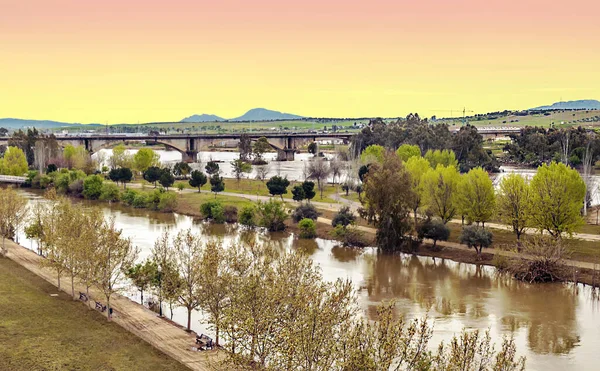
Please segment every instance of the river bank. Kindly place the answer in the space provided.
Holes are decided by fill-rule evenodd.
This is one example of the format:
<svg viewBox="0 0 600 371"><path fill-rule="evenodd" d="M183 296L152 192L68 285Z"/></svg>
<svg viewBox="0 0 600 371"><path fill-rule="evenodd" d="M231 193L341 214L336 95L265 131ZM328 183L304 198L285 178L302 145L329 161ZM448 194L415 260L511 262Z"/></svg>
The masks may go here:
<svg viewBox="0 0 600 371"><path fill-rule="evenodd" d="M217 351L202 352L192 351L195 341L195 333L188 333L183 329L159 317L153 312L141 305L121 295L115 295L111 300L111 305L114 309L114 316L112 321L190 369L202 371L217 370L221 358ZM7 257L56 287L56 274L49 269L41 267L40 263L43 258L33 251L6 239ZM100 293L94 289L90 290L92 300L105 301ZM85 292L85 286L76 280L75 287L76 292ZM70 296L70 284L61 285L61 290ZM80 306L86 306L82 302Z"/></svg>

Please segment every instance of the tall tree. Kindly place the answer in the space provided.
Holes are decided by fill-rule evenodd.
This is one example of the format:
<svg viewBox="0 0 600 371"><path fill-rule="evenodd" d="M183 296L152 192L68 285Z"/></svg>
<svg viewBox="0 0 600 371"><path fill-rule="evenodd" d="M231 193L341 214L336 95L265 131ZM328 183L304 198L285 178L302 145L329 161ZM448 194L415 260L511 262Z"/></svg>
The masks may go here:
<svg viewBox="0 0 600 371"><path fill-rule="evenodd" d="M201 266L204 249L200 235L193 234L191 229L180 231L173 240L173 244L175 255L175 262L178 270L181 276L181 291L179 299L180 304L187 309L187 330L191 332L191 315L192 311L200 307L202 303L200 299L199 293L205 277L203 276Z"/></svg>
<svg viewBox="0 0 600 371"><path fill-rule="evenodd" d="M12 238L18 232L19 226L23 223L28 211L27 200L11 188L0 188L0 233L2 236L2 247L1 252L5 255L6 253L5 238Z"/></svg>
<svg viewBox="0 0 600 371"><path fill-rule="evenodd" d="M245 162L241 157L231 162L232 170L237 181L239 185L239 183L244 173L249 173L252 171L252 167L249 163Z"/></svg>
<svg viewBox="0 0 600 371"><path fill-rule="evenodd" d="M239 151L240 155L240 159L245 162L246 162L250 161L250 157L252 153L252 146L251 139L249 135L244 133L245 134L241 134L240 139L238 146Z"/></svg>
<svg viewBox="0 0 600 371"><path fill-rule="evenodd" d="M24 152L20 148L16 147L9 146L0 160L0 174L6 175L21 176L27 173L28 167L28 163Z"/></svg>
<svg viewBox="0 0 600 371"><path fill-rule="evenodd" d="M190 186L198 188L198 191L201 192L201 187L205 184L207 183L207 178L205 174L198 170L194 170L191 174L190 180L188 181L190 185Z"/></svg>
<svg viewBox="0 0 600 371"><path fill-rule="evenodd" d="M460 179L460 175L455 167L447 167L439 165L434 169L432 169L423 174L423 201L429 211L434 215L438 216L445 224L455 216L458 210L457 197L457 190Z"/></svg>
<svg viewBox="0 0 600 371"><path fill-rule="evenodd" d="M382 164L374 163L365 178L364 184L365 188L364 207L361 214L377 227L377 244L382 250L392 251L400 247L406 240L407 234L412 230L409 222L410 212L412 208L412 200L415 196L411 184L411 177L398 156L394 153L387 153Z"/></svg>
<svg viewBox="0 0 600 371"><path fill-rule="evenodd" d="M309 174L310 172L309 178L317 181L318 188L320 192L321 200L323 197L323 193L328 177L330 173L330 168L327 161L320 159L316 159L311 161L309 167Z"/></svg>
<svg viewBox="0 0 600 371"><path fill-rule="evenodd" d="M211 193L212 191L215 195L215 199L217 194L223 191L224 191L225 187L224 180L219 174L214 174L210 179L211 189Z"/></svg>
<svg viewBox="0 0 600 371"><path fill-rule="evenodd" d="M202 258L200 264L201 273L203 277L203 282L200 286L199 292L201 305L200 306L204 312L208 314L208 323L211 324L216 336L215 341L216 345L219 345L219 338L223 313L228 301L227 299L230 292L230 275L226 252L221 243L213 240L206 243L202 254Z"/></svg>
<svg viewBox="0 0 600 371"><path fill-rule="evenodd" d="M131 242L131 240L122 236L122 231L116 228L114 219L105 222L101 229L101 233L102 237L97 256L96 286L105 296L107 303L108 321L112 316L112 311L110 305L110 298L116 293L123 289L122 282L124 277L124 273L134 262L137 258L138 254L138 249Z"/></svg>
<svg viewBox="0 0 600 371"><path fill-rule="evenodd" d="M216 174L218 174L220 170L217 162L211 160L206 164L205 169L206 173L211 177Z"/></svg>
<svg viewBox="0 0 600 371"><path fill-rule="evenodd" d="M530 220L528 210L530 195L530 188L525 178L517 174L509 174L501 179L497 200L498 208L498 213L502 221L510 226L516 235L518 241L520 242L520 238L524 231L529 226Z"/></svg>
<svg viewBox="0 0 600 371"><path fill-rule="evenodd" d="M405 167L411 178L411 187L414 192L411 200L412 206L411 208L413 213L414 221L414 227L417 228L418 222L418 213L423 204L423 175L431 169L428 161L420 156L410 156L405 162Z"/></svg>
<svg viewBox="0 0 600 371"><path fill-rule="evenodd" d="M583 222L581 215L585 194L585 184L578 172L564 164L554 162L549 165L545 164L539 167L537 172L530 182L531 194L529 212L531 218L532 226L540 230L544 230L554 237L559 238L565 233L572 234Z"/></svg>
<svg viewBox="0 0 600 371"><path fill-rule="evenodd" d="M268 141L266 137L261 137L254 143L253 147L254 163L257 164L261 164L265 163L263 156L264 154L270 150L271 150L271 146Z"/></svg>
<svg viewBox="0 0 600 371"><path fill-rule="evenodd" d="M482 226L495 215L496 203L496 198L493 184L487 172L480 167L472 169L466 174L462 176L458 185L457 200L458 207L469 222L482 223Z"/></svg>
<svg viewBox="0 0 600 371"><path fill-rule="evenodd" d="M158 180L159 180L162 173L161 169L159 167L155 166L149 166L143 174L143 178L147 181L154 184L155 189L156 188L156 184Z"/></svg>
<svg viewBox="0 0 600 371"><path fill-rule="evenodd" d="M160 162L160 156L156 152L149 148L141 148L134 154L133 159L133 165L136 170L142 173L146 171L149 167L154 166L158 166Z"/></svg>
<svg viewBox="0 0 600 371"><path fill-rule="evenodd" d="M399 156L402 161L407 162L410 158L415 157L421 157L421 150L418 145L403 144L396 150L396 154Z"/></svg>

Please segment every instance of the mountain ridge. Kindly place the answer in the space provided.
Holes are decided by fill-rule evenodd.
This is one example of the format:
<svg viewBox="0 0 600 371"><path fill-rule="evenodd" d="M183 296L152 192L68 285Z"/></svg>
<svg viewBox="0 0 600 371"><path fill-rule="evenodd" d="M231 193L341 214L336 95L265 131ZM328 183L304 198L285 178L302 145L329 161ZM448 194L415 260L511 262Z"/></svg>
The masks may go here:
<svg viewBox="0 0 600 371"><path fill-rule="evenodd" d="M564 109L579 109L600 110L600 101L591 99L585 99L583 100L577 100L561 102L556 102L550 105L541 106L529 109L532 110L541 110Z"/></svg>

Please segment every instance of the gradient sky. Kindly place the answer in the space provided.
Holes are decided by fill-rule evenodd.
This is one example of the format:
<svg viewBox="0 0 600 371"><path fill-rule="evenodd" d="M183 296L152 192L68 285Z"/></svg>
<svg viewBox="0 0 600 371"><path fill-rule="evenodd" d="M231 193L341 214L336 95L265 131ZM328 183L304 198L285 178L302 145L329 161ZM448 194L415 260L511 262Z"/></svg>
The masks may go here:
<svg viewBox="0 0 600 371"><path fill-rule="evenodd" d="M551 1L545 0L410 0L334 0L162 0L0 0L0 116L78 122L124 122L175 121L196 113L209 113L229 118L241 115L250 108L262 107L309 116L350 117L375 116L395 117L418 111L422 116L448 115L464 106L476 112L527 108L561 100L600 99L600 3L596 0Z"/></svg>

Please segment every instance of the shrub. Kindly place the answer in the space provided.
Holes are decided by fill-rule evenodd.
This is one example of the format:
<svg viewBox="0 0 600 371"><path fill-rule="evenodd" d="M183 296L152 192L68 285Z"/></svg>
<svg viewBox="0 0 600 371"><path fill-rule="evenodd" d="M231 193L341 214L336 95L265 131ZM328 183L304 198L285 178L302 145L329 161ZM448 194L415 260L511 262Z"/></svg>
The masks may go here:
<svg viewBox="0 0 600 371"><path fill-rule="evenodd" d="M339 225L340 225L345 228L346 227L351 224L353 224L355 220L355 216L348 206L343 206L339 211L334 217L332 221L332 226L335 227Z"/></svg>
<svg viewBox="0 0 600 371"><path fill-rule="evenodd" d="M69 184L71 181L69 174L61 171L56 177L54 181L54 185L58 193L66 193L68 189ZM54 174L56 173L51 173Z"/></svg>
<svg viewBox="0 0 600 371"><path fill-rule="evenodd" d="M163 212L172 212L176 210L178 203L176 194L168 192L167 192L160 194L160 200L158 205L158 209Z"/></svg>
<svg viewBox="0 0 600 371"><path fill-rule="evenodd" d="M159 209L159 205L162 193L165 193L164 189L160 188L162 189L157 189L147 195L147 207L153 210L157 210Z"/></svg>
<svg viewBox="0 0 600 371"><path fill-rule="evenodd" d="M205 219L209 219L213 218L212 211L213 207L216 206L221 206L220 202L218 201L208 201L200 205L200 211L202 215Z"/></svg>
<svg viewBox="0 0 600 371"><path fill-rule="evenodd" d="M47 175L42 175L39 180L39 184L40 188L44 189L48 187L53 182L52 178Z"/></svg>
<svg viewBox="0 0 600 371"><path fill-rule="evenodd" d="M121 198L126 204L130 205L133 205L134 199L138 192L134 190L130 189L127 190L122 193Z"/></svg>
<svg viewBox="0 0 600 371"><path fill-rule="evenodd" d="M236 223L238 220L238 212L237 207L229 205L224 207L224 211L225 221L228 223Z"/></svg>
<svg viewBox="0 0 600 371"><path fill-rule="evenodd" d="M83 195L84 187L84 183L82 179L76 179L70 183L67 190L69 194L70 194L76 197L82 197Z"/></svg>
<svg viewBox="0 0 600 371"><path fill-rule="evenodd" d="M300 229L300 237L303 238L315 238L316 236L316 226L314 220L313 220L309 218L305 218L300 221L298 225Z"/></svg>
<svg viewBox="0 0 600 371"><path fill-rule="evenodd" d="M270 231L281 231L285 229L285 220L287 216L283 202L272 200L267 201L269 202L259 202L257 205L257 209L258 225L262 227L266 228Z"/></svg>
<svg viewBox="0 0 600 371"><path fill-rule="evenodd" d="M492 242L492 234L490 231L478 226L466 226L463 230L460 236L460 243L467 245L469 248L473 248L476 250L478 259L480 259L482 250L485 247L489 247Z"/></svg>
<svg viewBox="0 0 600 371"><path fill-rule="evenodd" d="M142 192L138 192L133 199L133 201L132 206L136 208L146 208L148 204L148 200L149 198L147 194Z"/></svg>
<svg viewBox="0 0 600 371"><path fill-rule="evenodd" d="M367 243L364 238L363 233L356 228L352 226L344 227L339 223L330 233L333 238L338 240L342 242L344 246L363 247L367 245Z"/></svg>
<svg viewBox="0 0 600 371"><path fill-rule="evenodd" d="M211 215L212 219L211 220L215 223L221 224L225 222L224 207L220 204L216 204L211 207Z"/></svg>
<svg viewBox="0 0 600 371"><path fill-rule="evenodd" d="M100 198L102 192L103 180L102 176L96 175L90 175L85 178L83 182L83 195L86 199L90 199L95 200Z"/></svg>
<svg viewBox="0 0 600 371"><path fill-rule="evenodd" d="M120 191L117 185L113 183L104 183L102 184L101 193L99 199L103 201L110 201L108 202L118 201L120 196Z"/></svg>
<svg viewBox="0 0 600 371"><path fill-rule="evenodd" d="M51 173L57 171L57 166L54 164L48 164L46 171L47 173Z"/></svg>
<svg viewBox="0 0 600 371"><path fill-rule="evenodd" d="M518 279L529 282L551 282L564 280L568 275L568 270L565 265L565 259L568 258L568 249L562 240L553 238L546 236L532 236L523 243L522 253L528 255L529 259L513 259L509 265L508 270Z"/></svg>
<svg viewBox="0 0 600 371"><path fill-rule="evenodd" d="M438 220L428 220L418 226L417 232L419 239L427 238L433 240L433 249L437 248L436 247L437 240L447 241L450 235L450 231L448 227L442 222Z"/></svg>
<svg viewBox="0 0 600 371"><path fill-rule="evenodd" d="M239 214L239 222L241 225L250 226L252 227L256 225L255 217L256 209L254 206L247 206L243 208L242 209Z"/></svg>
<svg viewBox="0 0 600 371"><path fill-rule="evenodd" d="M184 190L185 189L185 185L184 184L180 182L181 183L177 183L176 186L176 187L180 192Z"/></svg>
<svg viewBox="0 0 600 371"><path fill-rule="evenodd" d="M313 205L309 204L305 204L303 205L299 205L295 210L292 215L292 217L293 221L297 223L303 219L308 218L308 219L317 220L317 219L320 214Z"/></svg>

